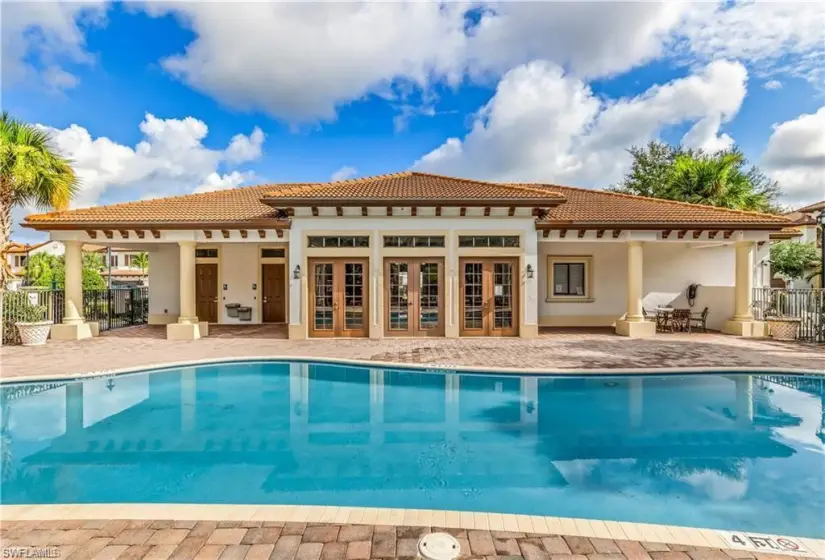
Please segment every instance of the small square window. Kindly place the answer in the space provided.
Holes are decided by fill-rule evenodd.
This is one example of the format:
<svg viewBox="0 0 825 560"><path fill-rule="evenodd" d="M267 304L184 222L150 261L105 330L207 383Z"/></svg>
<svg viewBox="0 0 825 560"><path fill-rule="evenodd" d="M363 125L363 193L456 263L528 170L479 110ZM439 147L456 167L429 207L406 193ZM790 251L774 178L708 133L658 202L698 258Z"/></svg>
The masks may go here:
<svg viewBox="0 0 825 560"><path fill-rule="evenodd" d="M553 299L573 301L592 300L592 294L589 280L592 257L552 257L548 258L548 299Z"/></svg>

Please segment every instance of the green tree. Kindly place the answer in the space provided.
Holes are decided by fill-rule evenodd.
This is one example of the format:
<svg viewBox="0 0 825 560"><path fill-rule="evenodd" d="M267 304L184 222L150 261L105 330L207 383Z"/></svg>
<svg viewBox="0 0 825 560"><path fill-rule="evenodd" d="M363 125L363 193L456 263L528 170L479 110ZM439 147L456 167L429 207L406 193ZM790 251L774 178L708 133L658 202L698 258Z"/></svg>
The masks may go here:
<svg viewBox="0 0 825 560"><path fill-rule="evenodd" d="M770 179L755 166L748 167L743 154L736 148L710 154L697 150L688 150L660 142L652 142L644 147L632 147L629 151L633 159L631 169L622 181L613 186L611 191L734 209L776 213L781 210L776 201L781 194L778 184Z"/></svg>
<svg viewBox="0 0 825 560"><path fill-rule="evenodd" d="M52 147L49 134L43 130L10 117L5 111L0 117L0 290L4 289L10 273L5 253L8 247L11 231L11 209L17 205L32 205L44 209L65 209L80 185L69 161L58 154Z"/></svg>
<svg viewBox="0 0 825 560"><path fill-rule="evenodd" d="M65 284L65 260L63 255L57 257L45 254L37 254L32 256L28 270L32 285L49 288L63 289ZM100 272L103 266L103 261L101 256L95 253L88 253L84 252L82 262L82 284L84 290L106 289L106 283Z"/></svg>
<svg viewBox="0 0 825 560"><path fill-rule="evenodd" d="M54 277L54 272L58 257L47 253L36 253L29 257L25 271L25 275L30 285L40 287L51 288Z"/></svg>
<svg viewBox="0 0 825 560"><path fill-rule="evenodd" d="M773 274L778 274L792 280L801 278L815 266L818 257L816 248L813 243L802 243L794 241L783 241L772 245L770 249L770 255L771 269Z"/></svg>
<svg viewBox="0 0 825 560"><path fill-rule="evenodd" d="M148 268L149 264L149 258L148 253L142 252L133 256L131 263L134 267L140 268L141 272L145 274Z"/></svg>

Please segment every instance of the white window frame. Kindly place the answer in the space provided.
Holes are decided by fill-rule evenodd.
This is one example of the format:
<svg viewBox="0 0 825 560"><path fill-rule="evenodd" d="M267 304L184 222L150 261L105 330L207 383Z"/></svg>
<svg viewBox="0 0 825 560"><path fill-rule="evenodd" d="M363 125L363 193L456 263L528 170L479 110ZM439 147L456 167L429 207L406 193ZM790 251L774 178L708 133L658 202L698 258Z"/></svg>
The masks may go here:
<svg viewBox="0 0 825 560"><path fill-rule="evenodd" d="M593 259L592 255L547 255L547 271L546 302L587 303L595 301L593 274ZM584 295L554 295L554 264L584 264Z"/></svg>

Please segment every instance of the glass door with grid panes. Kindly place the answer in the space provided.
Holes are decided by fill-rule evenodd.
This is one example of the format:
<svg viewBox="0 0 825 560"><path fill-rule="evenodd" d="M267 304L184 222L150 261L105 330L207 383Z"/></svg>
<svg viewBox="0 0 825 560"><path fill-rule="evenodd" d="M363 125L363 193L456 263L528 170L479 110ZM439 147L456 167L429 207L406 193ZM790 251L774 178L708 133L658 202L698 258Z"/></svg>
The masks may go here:
<svg viewBox="0 0 825 560"><path fill-rule="evenodd" d="M443 303L443 258L423 258L415 259L388 257L385 261L384 277L385 281L385 323L384 328L386 336L444 336Z"/></svg>
<svg viewBox="0 0 825 560"><path fill-rule="evenodd" d="M514 336L518 334L518 259L478 258L460 259L460 335L465 336Z"/></svg>
<svg viewBox="0 0 825 560"><path fill-rule="evenodd" d="M309 284L309 335L315 337L368 337L368 301L368 259L361 259L345 258L341 259L309 259L310 275Z"/></svg>

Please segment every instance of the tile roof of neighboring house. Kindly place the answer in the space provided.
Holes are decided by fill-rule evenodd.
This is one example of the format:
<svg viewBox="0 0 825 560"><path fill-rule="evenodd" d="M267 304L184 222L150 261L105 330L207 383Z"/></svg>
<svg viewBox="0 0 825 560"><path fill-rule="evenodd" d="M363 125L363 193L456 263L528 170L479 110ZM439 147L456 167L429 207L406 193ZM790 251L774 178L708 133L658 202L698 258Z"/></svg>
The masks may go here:
<svg viewBox="0 0 825 560"><path fill-rule="evenodd" d="M566 202L560 206L550 209L548 216L542 223L558 224L562 225L566 223L587 225L612 224L635 225L692 225L715 225L767 226L773 228L784 225L789 225L790 221L783 216L722 208L638 196L620 193L563 186L551 185L550 189L566 198Z"/></svg>
<svg viewBox="0 0 825 560"><path fill-rule="evenodd" d="M452 201L457 206L499 202L503 205L524 205L549 208L547 217L539 222L539 227L559 227L565 225L675 226L744 227L780 229L794 223L785 216L749 212L580 188L543 184L494 183L453 178L421 173L405 173L329 183L265 185L83 209L28 216L24 225L40 229L81 229L109 227L175 229L227 225L267 228L289 227L289 223L273 206L282 208L300 205L387 205L407 201L423 204Z"/></svg>
<svg viewBox="0 0 825 560"><path fill-rule="evenodd" d="M326 183L283 185L265 194L265 200L273 205L284 206L316 203L320 204L357 205L372 202L398 203L402 201L409 202L461 202L467 204L486 204L492 201L505 201L513 204L544 205L551 206L563 202L563 198L552 192L546 186L527 184L510 184L471 180L417 172L400 173Z"/></svg>
<svg viewBox="0 0 825 560"><path fill-rule="evenodd" d="M770 236L771 239L778 240L791 239L796 237L800 237L804 234L798 228L794 227L787 227L775 232L771 233Z"/></svg>
<svg viewBox="0 0 825 560"><path fill-rule="evenodd" d="M10 254L25 253L34 250L50 243L50 241L48 241L35 244L27 245L22 243L16 242L11 242L4 248L4 253Z"/></svg>
<svg viewBox="0 0 825 560"><path fill-rule="evenodd" d="M825 209L825 200L818 202L795 210L795 212L802 213L808 213L823 210Z"/></svg>
<svg viewBox="0 0 825 560"><path fill-rule="evenodd" d="M149 272L143 272L139 269L130 269L126 270L122 269L113 269L111 272L112 277L117 276L130 277L135 276L139 277L142 276L147 276ZM104 268L99 272L103 276L108 276L109 273L108 268Z"/></svg>
<svg viewBox="0 0 825 560"><path fill-rule="evenodd" d="M126 224L167 227L173 224L201 223L230 224L270 222L273 228L280 223L284 227L288 227L288 221L278 220L275 209L261 202L262 195L274 188L271 184L259 186L246 187L189 195L154 199L111 205L31 215L26 217L25 225L36 226L40 224L58 225L63 224L76 224L80 226L87 224L113 225Z"/></svg>
<svg viewBox="0 0 825 560"><path fill-rule="evenodd" d="M812 217L808 214L797 211L791 211L783 215L792 221L794 225L816 225L817 223L816 219Z"/></svg>

